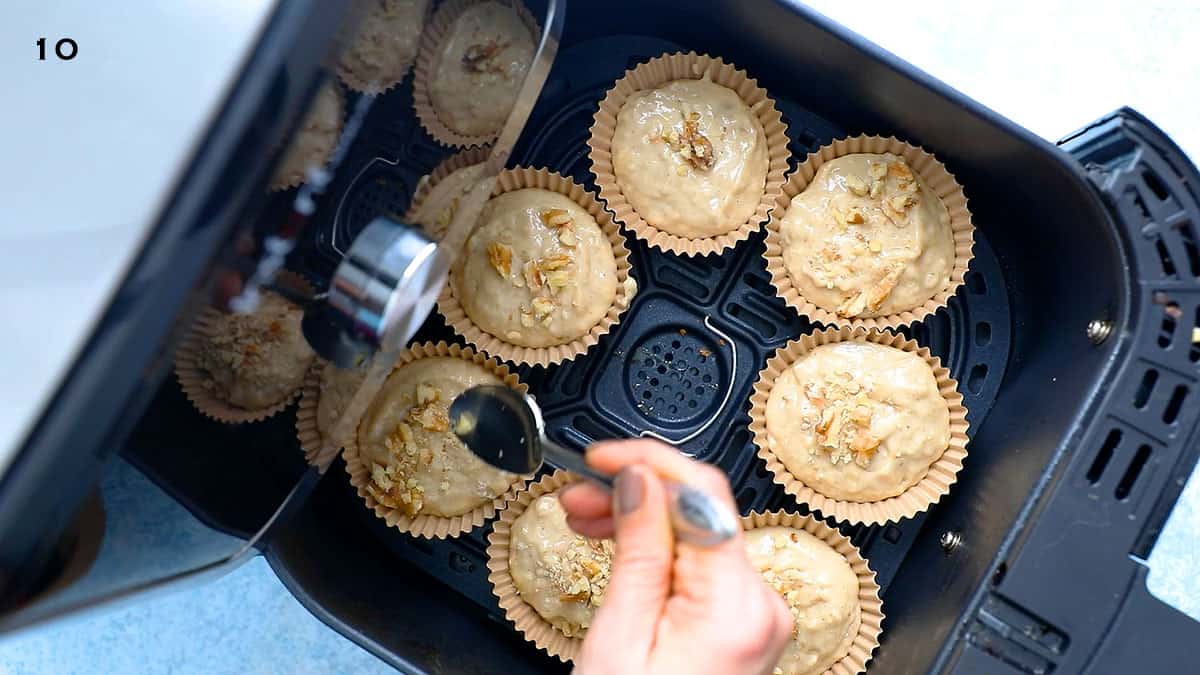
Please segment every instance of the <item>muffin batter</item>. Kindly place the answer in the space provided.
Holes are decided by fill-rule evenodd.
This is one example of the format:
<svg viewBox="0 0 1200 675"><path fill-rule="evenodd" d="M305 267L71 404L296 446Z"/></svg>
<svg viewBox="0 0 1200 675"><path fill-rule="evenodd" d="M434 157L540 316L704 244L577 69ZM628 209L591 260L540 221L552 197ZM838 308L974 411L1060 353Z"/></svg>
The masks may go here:
<svg viewBox="0 0 1200 675"><path fill-rule="evenodd" d="M830 498L858 502L876 501L896 496L921 480L950 444L949 409L929 365L918 355L888 346L856 341L819 345L779 375L769 395L766 411L768 447L794 476L810 488Z"/></svg>
<svg viewBox="0 0 1200 675"><path fill-rule="evenodd" d="M326 441L363 381L365 375L364 371L353 369L341 369L329 362L322 369L319 387L319 394L316 412L316 425L322 439Z"/></svg>
<svg viewBox="0 0 1200 675"><path fill-rule="evenodd" d="M496 469L475 456L449 428L449 407L455 397L473 386L503 384L499 378L478 364L454 357L430 357L416 360L394 370L365 413L358 429L358 446L364 462L372 467L368 491L380 504L403 511L411 517L420 514L448 517L462 515L504 493L519 477Z"/></svg>
<svg viewBox="0 0 1200 675"><path fill-rule="evenodd" d="M778 675L819 675L847 654L861 623L861 610L858 598L859 585L857 577L844 557L824 542L805 531L788 527L764 527L745 532L746 550L752 564L764 576L764 581L784 599L793 615L795 623L792 638L786 646L774 672Z"/></svg>
<svg viewBox="0 0 1200 675"><path fill-rule="evenodd" d="M305 374L315 356L299 330L303 312L276 294L263 292L256 312L249 314L228 313L219 315L212 335L201 342L196 361L198 368L210 375L204 384L218 398L243 409L258 410L279 404L302 386Z"/></svg>
<svg viewBox="0 0 1200 675"><path fill-rule="evenodd" d="M853 154L832 160L819 168L811 184L793 199L780 224L784 263L799 293L815 305L844 318L884 316L918 308L949 284L955 256L949 212L938 196L897 155Z"/></svg>
<svg viewBox="0 0 1200 675"><path fill-rule="evenodd" d="M305 180L306 170L311 166L322 166L329 160L336 145L343 118L343 102L334 82L326 82L317 93L311 107L277 168L272 180L272 188L278 189L300 184Z"/></svg>
<svg viewBox="0 0 1200 675"><path fill-rule="evenodd" d="M414 215L414 223L420 226L431 239L439 241L444 237L456 213L460 199L478 183L485 166L481 163L460 168L445 176L431 188ZM429 177L424 177L421 181L426 181Z"/></svg>
<svg viewBox="0 0 1200 675"><path fill-rule="evenodd" d="M569 637L581 636L590 624L596 608L600 605L608 582L613 553L612 540L591 540L574 533L567 524L566 515L555 493L537 497L513 523L509 565L511 576L520 596L546 620Z"/></svg>
<svg viewBox="0 0 1200 675"><path fill-rule="evenodd" d="M577 203L560 194L540 189L527 188L501 194L488 201L456 264L451 279L456 295L467 316L482 330L517 346L544 347L568 343L586 334L608 314L617 297L616 264L612 246L592 216Z"/></svg>
<svg viewBox="0 0 1200 675"><path fill-rule="evenodd" d="M612 143L612 162L617 183L630 204L647 223L665 232L687 238L711 237L736 230L754 214L764 191L769 162L766 136L757 117L733 90L706 80L676 80L656 89L635 93L624 103L618 115Z"/></svg>
<svg viewBox="0 0 1200 675"><path fill-rule="evenodd" d="M499 132L515 102L518 90L531 63L534 52L533 36L514 10L498 2L486 1L469 6L456 18L440 48L429 89L432 104L442 122L456 132L466 135L488 135Z"/></svg>
<svg viewBox="0 0 1200 675"><path fill-rule="evenodd" d="M378 93L400 81L414 60L427 6L429 0L370 0L355 34L341 52L337 68L338 76L351 87L364 92Z"/></svg>

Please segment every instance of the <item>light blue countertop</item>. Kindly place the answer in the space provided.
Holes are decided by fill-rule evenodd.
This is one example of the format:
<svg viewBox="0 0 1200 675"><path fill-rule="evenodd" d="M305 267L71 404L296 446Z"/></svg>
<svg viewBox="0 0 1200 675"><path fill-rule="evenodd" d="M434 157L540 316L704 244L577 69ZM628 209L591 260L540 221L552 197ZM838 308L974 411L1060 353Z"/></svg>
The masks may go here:
<svg viewBox="0 0 1200 675"><path fill-rule="evenodd" d="M1054 140L1123 104L1133 105L1165 129L1193 158L1200 157L1200 65L1185 39L1200 34L1200 4L1159 1L1139 3L1100 1L1083 4L1066 0L1026 0L989 5L949 0L906 3L874 1L814 0L810 5L1037 133ZM81 615L0 639L0 675L11 673L388 673L388 667L314 618L288 593L262 558L255 558L220 579ZM1200 547L1195 546L1195 533L1200 531L1200 474L1193 475L1150 558L1150 588L1156 594L1200 621L1200 594L1194 593L1194 571L1200 567Z"/></svg>

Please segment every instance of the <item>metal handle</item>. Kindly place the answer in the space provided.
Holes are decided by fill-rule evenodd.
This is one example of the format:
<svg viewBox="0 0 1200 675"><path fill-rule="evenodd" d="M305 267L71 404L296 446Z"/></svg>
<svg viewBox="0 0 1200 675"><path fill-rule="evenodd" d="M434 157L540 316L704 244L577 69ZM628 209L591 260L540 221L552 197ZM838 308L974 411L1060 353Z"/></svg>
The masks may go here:
<svg viewBox="0 0 1200 675"><path fill-rule="evenodd" d="M704 548L715 546L733 537L739 526L734 514L712 496L692 486L666 478L664 482L667 490L671 522L677 540ZM543 436L542 441L544 461L558 468L576 473L611 491L614 477L596 471L587 465L582 454L569 450Z"/></svg>

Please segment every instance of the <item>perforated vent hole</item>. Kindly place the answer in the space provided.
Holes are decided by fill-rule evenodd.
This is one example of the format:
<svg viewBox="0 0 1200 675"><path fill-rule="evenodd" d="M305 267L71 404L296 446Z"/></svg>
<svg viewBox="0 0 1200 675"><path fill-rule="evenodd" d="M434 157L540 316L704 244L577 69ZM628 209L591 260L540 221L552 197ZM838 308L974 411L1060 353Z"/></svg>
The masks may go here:
<svg viewBox="0 0 1200 675"><path fill-rule="evenodd" d="M1176 386L1168 403L1164 410L1162 417L1163 422L1167 424L1173 424L1176 420L1184 402L1189 392L1187 387L1183 385Z"/></svg>
<svg viewBox="0 0 1200 675"><path fill-rule="evenodd" d="M1140 474L1151 455L1151 448L1147 445L1140 445L1135 454L1135 455L1123 474L1114 491L1114 496L1119 500L1123 500L1127 498L1131 492Z"/></svg>
<svg viewBox="0 0 1200 675"><path fill-rule="evenodd" d="M1144 169L1142 175L1144 182L1154 195L1161 201L1165 201L1170 198L1170 194L1157 175L1148 169Z"/></svg>
<svg viewBox="0 0 1200 675"><path fill-rule="evenodd" d="M1135 395L1133 402L1134 407L1138 409L1144 409L1152 393L1159 376L1157 371L1153 369L1148 369L1144 374L1140 385Z"/></svg>
<svg viewBox="0 0 1200 675"><path fill-rule="evenodd" d="M1122 437L1122 432L1118 429L1114 429L1110 431L1088 470L1086 476L1089 483L1093 485L1097 484L1101 478L1114 452Z"/></svg>
<svg viewBox="0 0 1200 675"><path fill-rule="evenodd" d="M889 543L895 544L901 539L902 531L894 525L888 524L883 531L883 539Z"/></svg>
<svg viewBox="0 0 1200 675"><path fill-rule="evenodd" d="M354 192L349 201L349 208L346 213L347 219L342 225L346 229L341 234L346 237L347 243L370 222L378 216L391 214L398 215L405 213L408 206L408 189L406 183L399 175L387 172L379 172L374 175L365 177L357 183Z"/></svg>
<svg viewBox="0 0 1200 675"><path fill-rule="evenodd" d="M1162 268L1164 275L1170 277L1177 277L1177 273L1174 261L1171 257L1166 245L1162 238L1158 237L1155 241L1155 246Z"/></svg>
<svg viewBox="0 0 1200 675"><path fill-rule="evenodd" d="M716 400L717 382L720 378L719 359L715 352L716 346L709 343L707 335L691 333L684 329L675 329L649 336L635 351L640 360L628 370L628 385L638 411L650 420L676 423L692 419Z"/></svg>

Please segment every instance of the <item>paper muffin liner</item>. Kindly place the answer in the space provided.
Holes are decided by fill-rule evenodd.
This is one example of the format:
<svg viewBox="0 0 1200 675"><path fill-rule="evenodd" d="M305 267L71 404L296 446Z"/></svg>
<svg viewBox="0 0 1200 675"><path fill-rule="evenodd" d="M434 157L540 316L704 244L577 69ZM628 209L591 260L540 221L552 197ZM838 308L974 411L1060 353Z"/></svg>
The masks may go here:
<svg viewBox="0 0 1200 675"><path fill-rule="evenodd" d="M773 511L763 513L753 512L741 518L744 531L762 528L779 526L805 531L827 544L846 559L858 580L861 621L847 654L828 668L825 672L846 675L865 672L875 650L878 646L884 618L880 590L875 573L869 566L868 562L846 536L815 518L785 511Z"/></svg>
<svg viewBox="0 0 1200 675"><path fill-rule="evenodd" d="M326 364L324 360L317 358L306 375L300 394L295 423L298 441L308 464L318 466L325 457L324 448L324 440L317 423L317 410L320 398L321 382L321 375ZM336 454L340 448L332 448L332 454Z"/></svg>
<svg viewBox="0 0 1200 675"><path fill-rule="evenodd" d="M789 158L787 127L769 94L743 71L719 58L689 52L668 54L650 60L626 72L607 93L595 115L588 142L590 159L600 197L617 220L650 246L664 251L687 256L702 256L721 252L746 239L767 220L781 193ZM735 224L730 231L712 237L686 238L660 230L643 219L625 197L617 181L612 161L612 142L619 112L627 100L638 91L654 89L676 79L706 79L735 91L756 116L764 131L768 150L768 169L763 191L756 210L746 222Z"/></svg>
<svg viewBox="0 0 1200 675"><path fill-rule="evenodd" d="M765 240L766 268L778 296L802 315L824 325L869 328L896 328L920 321L944 307L962 284L973 255L974 225L963 188L939 160L921 148L894 138L862 135L835 141L810 154L788 178L776 200ZM805 298L795 285L784 263L780 226L793 198L806 189L822 165L836 158L857 153L883 154L890 153L902 157L910 167L941 200L948 210L954 243L955 257L948 285L919 307L894 314L867 318L844 318L829 310L821 308Z"/></svg>
<svg viewBox="0 0 1200 675"><path fill-rule="evenodd" d="M750 427L759 456L773 476L774 482L811 509L840 522L879 524L910 518L938 502L952 487L967 455L967 412L955 381L939 359L915 341L889 331L831 327L791 341L771 356L755 382L750 402ZM769 447L766 413L769 396L778 376L805 354L818 346L847 341L869 342L892 347L919 355L931 369L948 408L950 437L948 448L930 466L924 477L899 495L878 501L858 502L831 498L812 489L791 473Z"/></svg>
<svg viewBox="0 0 1200 675"><path fill-rule="evenodd" d="M219 330L219 320L223 313L210 306L199 310L186 336L182 340L175 354L175 373L185 395L197 410L206 416L223 423L236 424L261 421L279 413L290 405L301 392L298 388L272 406L254 410L242 408L220 399L210 390L204 386L211 376L198 366L198 358L204 341ZM310 295L313 291L312 286L298 274L283 270L276 275L281 279L287 278L297 287Z"/></svg>
<svg viewBox="0 0 1200 675"><path fill-rule="evenodd" d="M418 47L413 84L413 105L420 124L435 141L450 147L467 147L488 144L497 139L501 128L484 135L468 135L457 132L443 122L432 102L429 89L441 47L454 22L468 7L487 0L449 0L441 4L429 20L422 34ZM521 21L529 30L533 40L534 56L542 34L536 20L520 0L492 0L515 10Z"/></svg>
<svg viewBox="0 0 1200 675"><path fill-rule="evenodd" d="M407 75L412 69L416 59L415 52L412 58L401 70L395 78L381 81L365 79L352 68L343 66L340 59L334 61L333 69L341 83L351 90L368 95L380 95L385 94L397 86ZM421 19L422 27L427 23L432 12L433 0L426 0L424 11ZM360 29L345 37L345 47L361 37ZM363 24L369 20L365 14L362 19Z"/></svg>
<svg viewBox="0 0 1200 675"><path fill-rule="evenodd" d="M500 172L492 196L524 188L539 188L562 194L578 204L594 218L611 245L616 263L617 294L606 315L583 336L563 344L547 347L524 347L512 344L479 328L466 314L458 299L451 282L446 284L438 300L438 308L450 326L470 343L485 353L516 364L543 365L555 364L572 359L584 353L598 342L599 338L609 332L632 301L636 289L630 276L630 255L623 236L608 212L603 209L592 193L567 178L543 168L518 167Z"/></svg>
<svg viewBox="0 0 1200 675"><path fill-rule="evenodd" d="M512 525L533 501L545 494L555 492L566 485L577 481L580 477L562 470L557 470L530 485L516 496L500 514L488 538L489 544L487 549L489 580L505 616L525 638L550 655L564 662L573 662L582 649L583 636L568 637L544 618L521 597L512 578L509 566L511 534Z"/></svg>
<svg viewBox="0 0 1200 675"><path fill-rule="evenodd" d="M337 147L337 143L345 129L346 107L346 97L336 80L331 79L320 86L327 87L333 90L339 102L339 112L338 129L335 135L335 141L321 161L321 166L327 165L332 157ZM273 167L268 192L272 193L279 192L299 187L305 181L305 173L284 181L277 181L278 176L274 172L278 170L283 159L290 150L290 143L298 136L298 132L289 137L289 142ZM305 110L305 113L300 122L302 126L306 120L309 110ZM314 106L316 102L315 95L309 106Z"/></svg>
<svg viewBox="0 0 1200 675"><path fill-rule="evenodd" d="M490 155L492 149L490 145L484 145L469 148L449 156L438 164L418 182L408 209L404 216L404 221L409 224L416 224L416 216L424 203L438 183L457 170L485 162ZM427 229L422 225L422 230Z"/></svg>
<svg viewBox="0 0 1200 675"><path fill-rule="evenodd" d="M343 449L343 459L352 484L369 509L390 526L413 536L430 539L442 539L456 537L484 524L509 502L524 485L527 479L523 476L517 478L504 493L464 514L449 517L420 513L410 517L402 510L380 504L366 489L371 480L371 466L359 455L357 427L354 434L346 442ZM522 393L527 392L527 386L504 365L477 352L471 348L439 341L412 345L398 356L393 370L419 359L439 356L462 359L479 365L500 378L504 385Z"/></svg>

